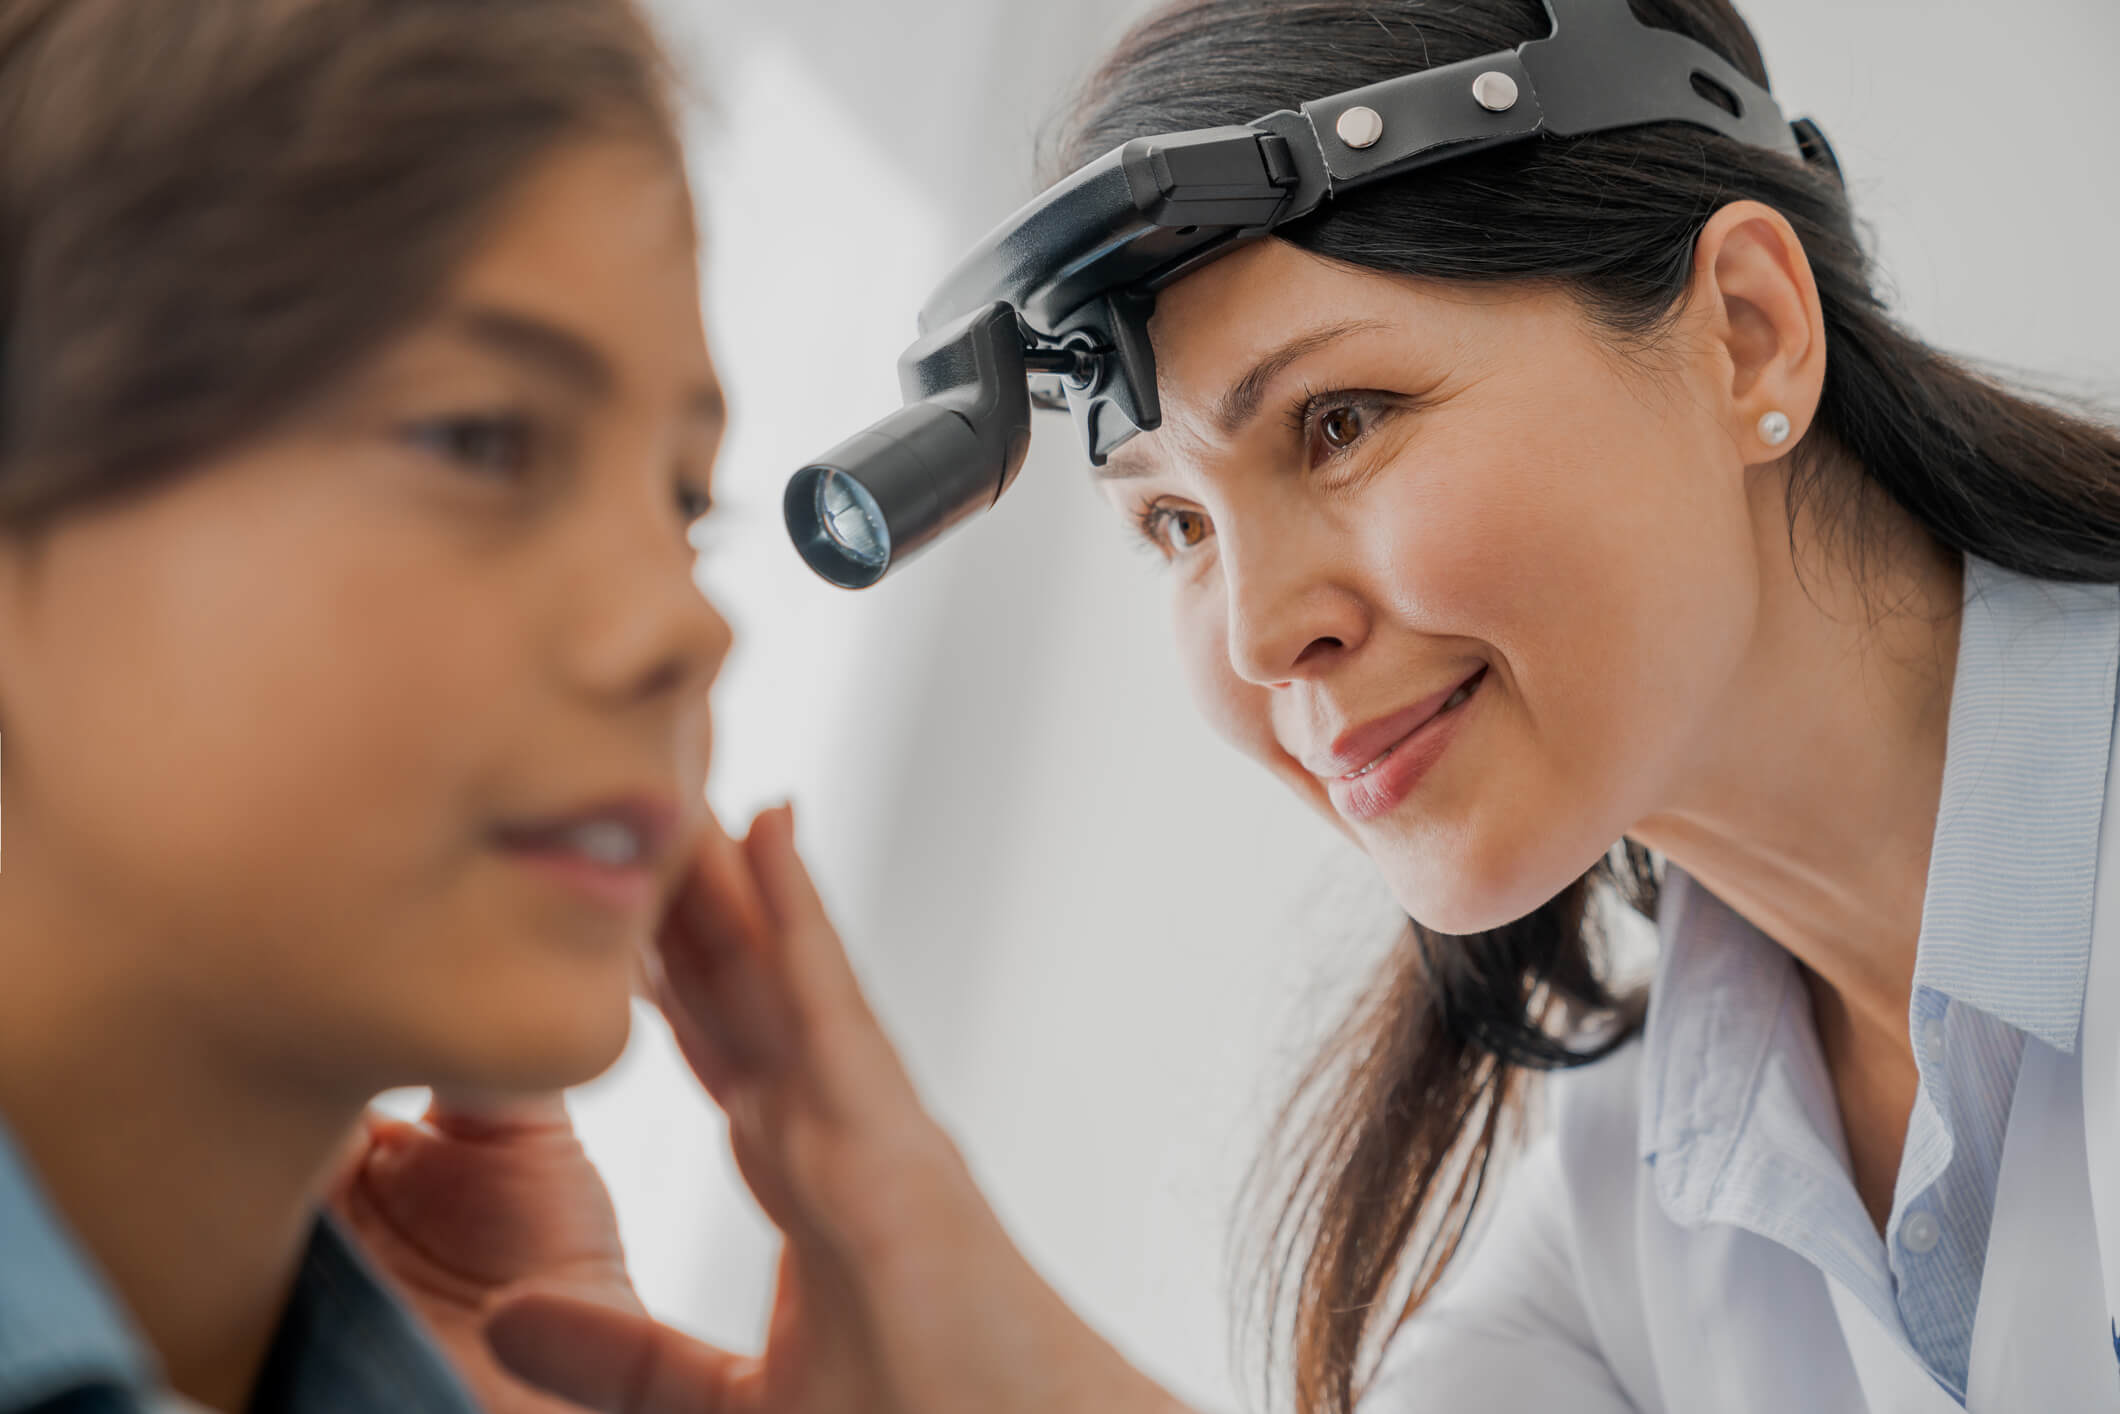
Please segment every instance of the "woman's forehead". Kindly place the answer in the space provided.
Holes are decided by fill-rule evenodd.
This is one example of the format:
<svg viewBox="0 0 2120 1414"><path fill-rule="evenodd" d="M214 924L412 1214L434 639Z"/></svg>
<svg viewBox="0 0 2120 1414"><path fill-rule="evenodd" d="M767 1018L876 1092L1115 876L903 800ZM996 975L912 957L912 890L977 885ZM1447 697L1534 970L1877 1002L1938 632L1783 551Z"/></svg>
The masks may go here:
<svg viewBox="0 0 2120 1414"><path fill-rule="evenodd" d="M1200 459L1245 440L1295 386L1324 389L1350 378L1380 389L1407 391L1496 361L1523 362L1526 349L1553 347L1556 319L1579 321L1580 313L1563 292L1533 285L1452 283L1361 269L1269 237L1202 268L1162 293L1150 327L1163 420L1159 429L1135 437L1112 453L1098 480L1126 480L1156 473L1168 462Z"/></svg>

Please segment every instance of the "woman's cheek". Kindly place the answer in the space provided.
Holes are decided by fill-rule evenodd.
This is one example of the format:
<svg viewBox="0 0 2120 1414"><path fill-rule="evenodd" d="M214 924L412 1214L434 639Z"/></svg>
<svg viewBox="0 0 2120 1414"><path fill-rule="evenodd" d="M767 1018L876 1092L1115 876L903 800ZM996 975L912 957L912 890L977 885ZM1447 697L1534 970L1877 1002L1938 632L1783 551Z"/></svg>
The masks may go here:
<svg viewBox="0 0 2120 1414"><path fill-rule="evenodd" d="M1183 585L1175 590L1172 607L1173 630L1183 676L1198 711L1215 732L1246 755L1269 764L1280 754L1273 736L1270 712L1270 690L1242 679L1232 669L1227 651L1227 598L1205 586Z"/></svg>

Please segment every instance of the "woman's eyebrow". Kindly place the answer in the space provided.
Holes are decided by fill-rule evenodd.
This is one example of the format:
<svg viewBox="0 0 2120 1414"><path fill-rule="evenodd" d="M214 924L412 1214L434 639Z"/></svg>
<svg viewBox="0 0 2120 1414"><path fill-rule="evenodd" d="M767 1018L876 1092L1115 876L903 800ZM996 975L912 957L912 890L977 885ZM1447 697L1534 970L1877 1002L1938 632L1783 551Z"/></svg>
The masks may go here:
<svg viewBox="0 0 2120 1414"><path fill-rule="evenodd" d="M1221 436L1233 437L1257 416L1264 394L1275 378L1299 360L1351 335L1393 327L1386 320L1352 318L1297 335L1263 356L1221 396L1211 418ZM1152 474L1153 468L1140 459L1115 451L1104 465L1095 469L1094 480L1101 482L1135 479Z"/></svg>
<svg viewBox="0 0 2120 1414"><path fill-rule="evenodd" d="M1294 337L1263 356L1222 395L1212 419L1220 435L1233 437L1257 415L1265 392L1272 382L1293 363L1350 335L1391 327L1386 321L1374 319L1354 319L1328 325Z"/></svg>
<svg viewBox="0 0 2120 1414"><path fill-rule="evenodd" d="M1098 483L1144 478L1153 474L1154 468L1143 458L1116 450L1107 457L1106 463L1093 468L1093 480Z"/></svg>

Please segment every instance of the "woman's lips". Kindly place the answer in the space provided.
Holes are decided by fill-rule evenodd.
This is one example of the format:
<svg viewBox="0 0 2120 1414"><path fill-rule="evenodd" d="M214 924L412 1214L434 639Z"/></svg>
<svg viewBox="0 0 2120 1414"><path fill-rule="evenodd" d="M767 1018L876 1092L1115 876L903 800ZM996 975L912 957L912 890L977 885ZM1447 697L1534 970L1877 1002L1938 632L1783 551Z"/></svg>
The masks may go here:
<svg viewBox="0 0 2120 1414"><path fill-rule="evenodd" d="M1483 668L1450 690L1376 724L1381 727L1397 727L1401 734L1354 766L1327 779L1327 791L1336 809L1351 821L1378 818L1397 808L1413 791L1446 750L1482 687L1488 669ZM1374 742L1375 727L1349 736ZM1348 759L1348 754L1337 750L1335 764ZM1368 750L1365 741L1357 749Z"/></svg>

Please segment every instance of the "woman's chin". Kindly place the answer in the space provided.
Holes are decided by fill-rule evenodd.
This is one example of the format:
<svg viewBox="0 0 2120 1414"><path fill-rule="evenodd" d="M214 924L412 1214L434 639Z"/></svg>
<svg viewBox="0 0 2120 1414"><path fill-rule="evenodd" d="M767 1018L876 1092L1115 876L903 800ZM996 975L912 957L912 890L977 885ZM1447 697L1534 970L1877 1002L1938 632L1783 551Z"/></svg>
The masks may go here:
<svg viewBox="0 0 2120 1414"><path fill-rule="evenodd" d="M1520 858L1488 861L1468 857L1386 868L1386 881L1399 907L1421 926L1445 935L1462 936L1495 930L1524 918L1573 883L1581 872L1525 868Z"/></svg>

